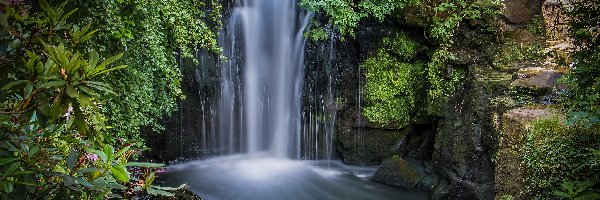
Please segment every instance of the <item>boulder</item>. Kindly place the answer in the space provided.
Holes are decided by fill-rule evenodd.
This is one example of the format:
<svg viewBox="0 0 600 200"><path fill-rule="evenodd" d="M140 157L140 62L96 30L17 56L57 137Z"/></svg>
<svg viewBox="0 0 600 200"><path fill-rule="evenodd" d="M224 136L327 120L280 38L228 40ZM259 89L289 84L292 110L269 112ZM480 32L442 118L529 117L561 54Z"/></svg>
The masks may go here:
<svg viewBox="0 0 600 200"><path fill-rule="evenodd" d="M407 162L398 156L393 156L392 158L387 160L383 162L382 166L380 167L372 178L372 180L390 185L396 186L404 188L413 188L418 185L422 177L415 168L414 168Z"/></svg>
<svg viewBox="0 0 600 200"><path fill-rule="evenodd" d="M503 15L508 23L513 24L524 24L528 22L535 16L541 14L543 0L506 0L502 3L504 3Z"/></svg>
<svg viewBox="0 0 600 200"><path fill-rule="evenodd" d="M337 146L344 163L354 165L380 165L383 159L392 155L395 151L397 143L403 139L407 134L408 129L402 130L388 130L384 129L362 128L340 127L337 132L339 145Z"/></svg>
<svg viewBox="0 0 600 200"><path fill-rule="evenodd" d="M513 82L511 85L518 91L525 93L539 96L544 95L550 93L553 89L557 87L557 79L563 75L555 70L546 70L544 69L537 72L527 72L520 75L521 77Z"/></svg>

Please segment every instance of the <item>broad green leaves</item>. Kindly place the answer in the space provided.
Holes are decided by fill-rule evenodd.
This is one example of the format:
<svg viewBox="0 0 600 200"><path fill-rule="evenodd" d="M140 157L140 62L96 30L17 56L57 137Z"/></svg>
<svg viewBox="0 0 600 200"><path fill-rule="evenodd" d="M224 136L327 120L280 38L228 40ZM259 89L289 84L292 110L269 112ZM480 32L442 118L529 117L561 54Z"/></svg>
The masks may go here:
<svg viewBox="0 0 600 200"><path fill-rule="evenodd" d="M35 199L103 199L110 197L121 197L113 191L129 189L124 184L138 179L146 174L133 174L128 171L128 166L157 167L164 165L144 163L127 163L136 150L131 149L131 145L126 145L117 151L105 137L110 127L105 124L106 118L101 112L106 96L118 96L111 84L105 82L107 77L128 67L117 64L122 62L123 53L112 56L101 55L88 47L90 41L97 31L92 29L90 23L81 28L70 23L69 16L73 16L77 9L66 11L67 3L55 6L43 0L32 9L22 13L20 8L7 4L0 16L0 22L3 28L0 39L10 45L10 49L1 52L0 75L0 139L0 200L9 197Z"/></svg>

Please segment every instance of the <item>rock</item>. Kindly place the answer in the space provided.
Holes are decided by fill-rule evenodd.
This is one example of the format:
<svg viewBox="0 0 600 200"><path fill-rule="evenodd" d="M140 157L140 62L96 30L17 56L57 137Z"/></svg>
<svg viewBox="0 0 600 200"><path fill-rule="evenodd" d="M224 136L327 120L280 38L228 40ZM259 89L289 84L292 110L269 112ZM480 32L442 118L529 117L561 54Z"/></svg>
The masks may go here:
<svg viewBox="0 0 600 200"><path fill-rule="evenodd" d="M495 194L493 186L488 185L494 182L494 165L492 161L497 143L497 133L494 128L494 121L495 111L491 106L489 95L483 87L485 83L478 82L476 78L457 89L444 107L443 112L446 116L441 120L437 128L431 165L434 174L447 181L448 186L434 189L434 199L491 199Z"/></svg>
<svg viewBox="0 0 600 200"><path fill-rule="evenodd" d="M505 195L511 195L515 199L527 199L525 195L522 192L526 185L523 181L525 178L526 173L523 161L520 156L521 154L520 150L524 144L527 128L533 120L551 116L551 113L546 109L530 109L520 108L511 110L504 114L504 119L502 123L502 131L500 135L497 160L495 170L495 187L498 197Z"/></svg>
<svg viewBox="0 0 600 200"><path fill-rule="evenodd" d="M553 70L542 70L537 72L531 73L531 72L519 75L523 78L516 79L512 84L513 88L520 92L531 94L539 96L544 95L550 93L553 89L557 87L557 80L562 74L557 71Z"/></svg>
<svg viewBox="0 0 600 200"><path fill-rule="evenodd" d="M414 188L419 182L421 178L417 170L413 168L410 164L398 156L393 156L392 158L387 160L383 162L382 167L378 169L378 170L373 177L372 180L390 185L397 186L405 188Z"/></svg>
<svg viewBox="0 0 600 200"><path fill-rule="evenodd" d="M381 163L384 158L391 156L394 152L397 143L403 139L408 134L406 129L402 131L398 130L373 129L371 128L355 128L343 127L338 129L338 139L339 145L337 145L339 151L345 164L356 165L377 165Z"/></svg>
<svg viewBox="0 0 600 200"><path fill-rule="evenodd" d="M535 16L541 14L542 6L542 0L506 0L502 3L504 3L503 15L508 23L515 24L523 24L528 22Z"/></svg>
<svg viewBox="0 0 600 200"><path fill-rule="evenodd" d="M201 200L201 198L192 192L186 189L187 188L183 188L178 190L170 192L174 194L174 196L172 197L158 196L154 196L150 197L150 199L155 200Z"/></svg>

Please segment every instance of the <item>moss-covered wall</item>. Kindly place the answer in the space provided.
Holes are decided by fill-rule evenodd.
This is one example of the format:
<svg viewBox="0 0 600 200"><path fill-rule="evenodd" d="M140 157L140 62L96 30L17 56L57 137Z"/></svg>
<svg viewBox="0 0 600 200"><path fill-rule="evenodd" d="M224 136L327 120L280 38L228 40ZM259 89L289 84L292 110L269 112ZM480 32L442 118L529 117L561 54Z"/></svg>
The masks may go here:
<svg viewBox="0 0 600 200"><path fill-rule="evenodd" d="M504 114L500 135L497 155L495 161L496 161L495 176L497 199L504 196L510 196L515 199L528 199L529 196L526 196L524 188L526 188L526 170L523 158L523 151L526 141L526 137L533 121L539 119L552 116L547 109L514 109Z"/></svg>

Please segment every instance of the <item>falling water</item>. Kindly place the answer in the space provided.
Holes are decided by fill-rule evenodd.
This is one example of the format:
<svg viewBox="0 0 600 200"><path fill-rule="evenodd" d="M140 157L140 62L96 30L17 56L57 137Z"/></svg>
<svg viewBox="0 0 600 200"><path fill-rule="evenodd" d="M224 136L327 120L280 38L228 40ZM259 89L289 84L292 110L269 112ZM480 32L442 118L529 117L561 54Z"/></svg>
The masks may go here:
<svg viewBox="0 0 600 200"><path fill-rule="evenodd" d="M301 15L297 10L295 1L269 0L249 0L242 2L241 6L235 8L231 16L228 35L224 40L225 55L230 59L223 63L221 69L220 128L222 143L229 153L252 153L267 152L274 157L287 158L299 158L300 113L301 106L300 101L302 93L304 39L302 33L308 22L309 17Z"/></svg>
<svg viewBox="0 0 600 200"><path fill-rule="evenodd" d="M315 63L307 65L310 67L306 70L305 79L305 92L304 96L305 100L302 116L302 131L301 136L302 150L301 158L314 160L321 159L329 160L335 158L335 148L334 143L336 127L335 125L337 113L337 102L335 88L337 77L337 68L335 62L335 46L336 36L330 27L326 27L325 29L330 37L328 41L316 44L317 45L309 55L316 56L310 60Z"/></svg>
<svg viewBox="0 0 600 200"><path fill-rule="evenodd" d="M334 86L336 70L334 62L333 35L329 44L323 45L323 66L317 70L308 68L309 74L304 75L304 45L303 32L311 17L298 11L295 0L247 0L238 3L229 17L229 24L221 33L220 42L228 59L220 62L219 102L215 112L218 117L218 143L223 154L227 155L170 166L161 177L171 185L188 184L187 188L205 199L233 200L238 199L260 200L291 199L362 199L371 200L404 199L427 199L424 194L391 187L368 181L369 177L375 173L376 167L352 167L330 159L334 151L336 100ZM215 135L205 130L214 123L203 118L202 131L202 140L212 143ZM202 113L214 114L212 108L203 106ZM296 158L315 159L325 159L316 161L303 161ZM309 83L303 86L305 76ZM302 99L307 107L302 109ZM302 90L308 91L303 97Z"/></svg>

